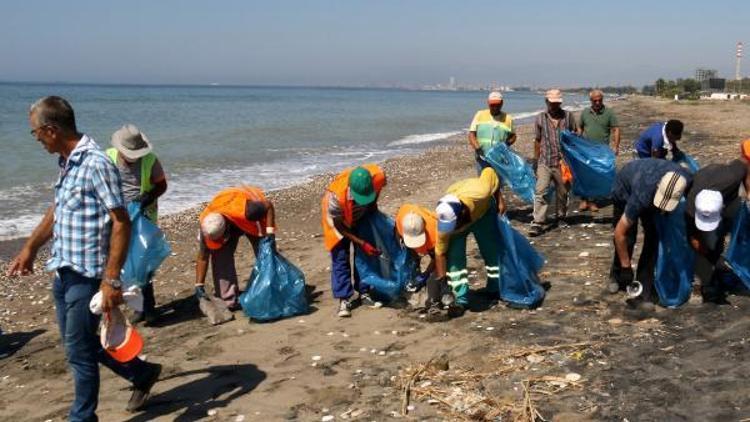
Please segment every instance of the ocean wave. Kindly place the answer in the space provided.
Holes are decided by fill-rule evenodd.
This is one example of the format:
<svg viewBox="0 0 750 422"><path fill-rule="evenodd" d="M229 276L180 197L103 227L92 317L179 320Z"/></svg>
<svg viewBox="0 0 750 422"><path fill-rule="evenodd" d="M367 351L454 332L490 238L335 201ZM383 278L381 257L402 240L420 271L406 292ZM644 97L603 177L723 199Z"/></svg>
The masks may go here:
<svg viewBox="0 0 750 422"><path fill-rule="evenodd" d="M464 131L454 131L450 132L431 133L425 134L409 135L405 137L395 141L389 143L388 146L396 146L413 145L425 143L434 142L440 140L446 139L453 136L459 135Z"/></svg>

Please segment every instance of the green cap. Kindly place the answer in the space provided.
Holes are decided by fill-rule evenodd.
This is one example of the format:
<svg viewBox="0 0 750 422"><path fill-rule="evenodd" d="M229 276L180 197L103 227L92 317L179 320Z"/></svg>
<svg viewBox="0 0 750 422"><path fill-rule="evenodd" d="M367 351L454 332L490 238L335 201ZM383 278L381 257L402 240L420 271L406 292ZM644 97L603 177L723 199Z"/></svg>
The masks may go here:
<svg viewBox="0 0 750 422"><path fill-rule="evenodd" d="M350 173L349 180L349 185L351 196L356 204L362 206L368 205L375 201L376 197L376 193L372 181L372 177L368 170L362 167L357 167Z"/></svg>

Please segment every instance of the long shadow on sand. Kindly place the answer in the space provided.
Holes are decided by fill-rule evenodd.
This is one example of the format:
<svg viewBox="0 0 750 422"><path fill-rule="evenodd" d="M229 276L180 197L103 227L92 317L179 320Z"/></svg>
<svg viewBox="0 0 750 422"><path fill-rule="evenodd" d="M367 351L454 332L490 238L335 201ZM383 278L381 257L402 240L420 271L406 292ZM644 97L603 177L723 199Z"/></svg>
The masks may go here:
<svg viewBox="0 0 750 422"><path fill-rule="evenodd" d="M4 359L13 355L22 348L30 341L34 338L44 333L47 330L40 329L28 332L17 332L5 334L0 334L0 359Z"/></svg>
<svg viewBox="0 0 750 422"><path fill-rule="evenodd" d="M159 328L173 325L204 317L200 310L195 296L191 295L186 297L180 298L158 307L157 311L160 315L157 321L152 324L153 327Z"/></svg>
<svg viewBox="0 0 750 422"><path fill-rule="evenodd" d="M233 401L252 391L266 378L266 373L260 370L253 364L244 365L225 365L209 367L204 369L182 372L160 380L160 382L172 379L200 376L200 378L192 380L150 398L143 412L127 420L129 422L143 422L175 413L180 413L173 416L173 421L192 421L204 418L210 409L225 407Z"/></svg>

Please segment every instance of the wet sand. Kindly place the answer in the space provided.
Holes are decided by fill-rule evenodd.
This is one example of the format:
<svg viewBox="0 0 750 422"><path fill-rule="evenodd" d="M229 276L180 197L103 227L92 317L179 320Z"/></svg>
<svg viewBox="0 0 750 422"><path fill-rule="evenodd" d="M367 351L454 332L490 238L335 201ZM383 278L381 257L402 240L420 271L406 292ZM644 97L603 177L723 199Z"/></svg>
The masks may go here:
<svg viewBox="0 0 750 422"><path fill-rule="evenodd" d="M313 300L310 314L265 324L250 322L239 312L231 323L213 327L199 314L192 298L198 208L162 219L174 251L155 277L157 301L165 315L158 327L142 327L146 359L164 364L161 381L154 387L150 406L136 415L123 411L130 392L126 383L103 368L98 416L104 421L189 420L318 420L330 414L337 420L388 420L403 410L403 382L420 364L440 356L441 367L414 377L408 420L488 419L488 403L503 403L503 420L514 419L528 410L524 386L530 386L530 403L546 420L739 420L750 416L746 378L750 377L750 298L730 297L730 306L701 305L699 297L677 310L658 309L653 315L637 315L625 309L622 296L601 293L611 256L611 209L605 208L595 216L574 213L570 229L553 229L533 241L548 260L541 276L552 285L542 308L529 312L478 302L465 316L445 323L427 324L415 314L399 309L355 309L352 319L337 319L329 283L330 259L322 246L318 200L331 176L326 174L308 183L271 194L277 208L279 250L305 272ZM49 288L50 275L40 274L22 279L0 278L0 325L4 331L0 353L0 420L63 420L72 398L72 384L59 340ZM738 140L750 137L750 105L738 103L676 103L636 97L616 104L623 130L623 146L630 145L638 132L652 122L678 117L687 124L681 147L705 164L736 158ZM381 210L393 214L404 201L431 207L450 183L473 175L473 158L462 136L419 155L389 160L384 165L389 179L380 201ZM531 210L507 193L514 226L525 233ZM469 252L472 289L484 286L484 278L475 245L470 242ZM243 243L238 252L239 273L248 276L253 259L249 246ZM521 127L516 150L530 156L533 139L529 127ZM7 242L0 246L3 271L8 255L18 246ZM548 381L578 373L582 378L574 383ZM531 347L563 346L529 353Z"/></svg>

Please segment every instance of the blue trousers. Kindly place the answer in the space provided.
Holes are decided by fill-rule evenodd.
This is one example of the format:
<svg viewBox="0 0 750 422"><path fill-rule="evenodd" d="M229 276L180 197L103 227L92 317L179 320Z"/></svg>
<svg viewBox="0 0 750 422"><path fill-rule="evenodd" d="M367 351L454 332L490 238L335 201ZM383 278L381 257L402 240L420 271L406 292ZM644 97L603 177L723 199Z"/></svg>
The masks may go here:
<svg viewBox="0 0 750 422"><path fill-rule="evenodd" d="M350 253L351 245L351 241L344 237L331 251L332 262L331 269L331 280L333 295L335 299L348 299L352 297L355 290L360 293L364 293L369 290L369 286L361 282L355 266L352 278L352 269ZM357 252L355 247L355 256Z"/></svg>
<svg viewBox="0 0 750 422"><path fill-rule="evenodd" d="M98 404L99 382L99 362L118 375L136 385L144 383L143 377L149 375L148 364L137 358L125 364L116 361L102 348L97 331L100 317L91 313L89 309L89 301L99 289L100 280L82 276L69 268L58 269L53 286L53 291L59 328L66 354L67 361L72 371L75 390L75 398L69 414L69 421L97 421L96 410Z"/></svg>

